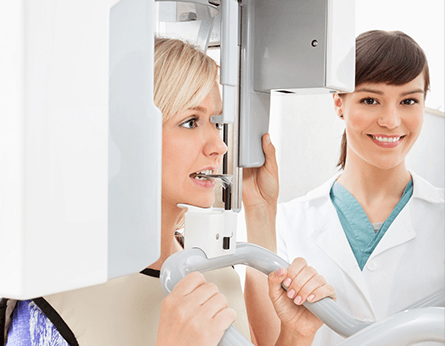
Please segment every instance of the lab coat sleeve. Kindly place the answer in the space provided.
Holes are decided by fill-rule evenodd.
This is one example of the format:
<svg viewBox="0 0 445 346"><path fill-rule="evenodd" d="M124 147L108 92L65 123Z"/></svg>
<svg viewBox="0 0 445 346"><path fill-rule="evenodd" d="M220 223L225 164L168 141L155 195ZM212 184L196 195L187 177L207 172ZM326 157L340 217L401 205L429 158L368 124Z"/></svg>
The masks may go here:
<svg viewBox="0 0 445 346"><path fill-rule="evenodd" d="M286 243L287 245L286 236L286 231L285 220L286 220L283 214L283 205L278 205L277 215L276 222L276 227L277 249L277 254L289 263L289 258Z"/></svg>

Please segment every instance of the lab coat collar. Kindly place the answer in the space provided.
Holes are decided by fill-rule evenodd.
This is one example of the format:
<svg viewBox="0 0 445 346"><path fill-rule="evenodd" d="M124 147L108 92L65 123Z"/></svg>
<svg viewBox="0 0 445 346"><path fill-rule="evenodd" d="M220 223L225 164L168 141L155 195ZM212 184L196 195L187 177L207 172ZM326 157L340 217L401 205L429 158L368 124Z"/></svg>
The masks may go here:
<svg viewBox="0 0 445 346"><path fill-rule="evenodd" d="M367 261L371 261L375 257L389 249L414 239L417 235L412 222L410 211L410 206L414 203L413 199L421 199L431 203L444 203L444 201L437 189L431 184L411 171L410 172L413 179L413 194L406 206L402 209L389 228Z"/></svg>
<svg viewBox="0 0 445 346"><path fill-rule="evenodd" d="M422 199L428 202L433 203L444 203L444 199L441 196L437 189L430 183L413 172L409 171L413 179L413 193L412 198Z"/></svg>
<svg viewBox="0 0 445 346"><path fill-rule="evenodd" d="M339 173L332 177L327 181L307 194L306 197L308 200L312 199L321 198L325 198L330 196L330 191L335 181L341 174L341 172L339 172Z"/></svg>
<svg viewBox="0 0 445 346"><path fill-rule="evenodd" d="M389 249L398 246L411 240L416 238L417 234L414 228L411 217L410 212L410 206L413 202L411 198L406 205L400 212L390 226L382 238L379 243L370 256L367 263L377 256Z"/></svg>
<svg viewBox="0 0 445 346"><path fill-rule="evenodd" d="M368 303L370 309L375 314L372 304L370 293L367 286L365 278L359 267L339 220L337 216L337 212L329 197L329 191L336 178L334 178L320 187L318 192L314 190L314 194L311 197L316 204L323 203L325 207L320 207L319 210L325 210L325 213L319 215L319 222L312 233L312 237L317 245L341 268L356 286ZM317 198L322 197L323 190L325 199L314 200Z"/></svg>
<svg viewBox="0 0 445 346"><path fill-rule="evenodd" d="M306 198L316 203L326 203L326 208L320 208L320 210L328 210L324 215L320 215L320 222L312 234L312 237L318 246L348 275L358 288L365 298L368 303L371 310L375 313L372 306L371 296L366 283L365 278L357 263L343 230L337 215L335 208L330 201L330 190L335 181L341 173L339 173L309 193ZM408 205L402 210L369 258L368 262L380 254L389 249L409 241L416 237L416 233L413 226ZM425 180L414 173L410 172L413 178L413 195L411 199L408 203L411 204L414 198L419 198L432 203L445 203L437 189ZM318 201L315 199L323 199Z"/></svg>
<svg viewBox="0 0 445 346"><path fill-rule="evenodd" d="M436 187L424 179L413 172L409 171L413 179L413 194L412 198L419 198L431 203L444 203L444 200L441 196ZM335 180L341 175L341 171L317 188L308 193L306 197L308 199L314 199L324 197L324 198L329 197L330 190Z"/></svg>
<svg viewBox="0 0 445 346"><path fill-rule="evenodd" d="M341 171L323 184L306 195L307 201L317 204L323 204L324 206L317 209L321 211L324 210L324 214L318 214L319 222L312 232L312 237L317 245L346 273L362 294L369 305L370 310L375 314L372 304L370 293L367 286L365 278L359 267L342 227L335 208L330 199L330 190L335 180L341 175Z"/></svg>
<svg viewBox="0 0 445 346"><path fill-rule="evenodd" d="M362 275L340 223L338 219L335 208L330 201L330 190L335 181L341 173L339 173L311 192L306 196L310 200L314 200L320 198L326 199L321 203L327 203L327 208L328 212L321 220L320 227L313 231L312 236L320 248L322 248L356 283L360 287L366 287L360 284ZM415 198L422 199L431 203L445 203L437 189L427 181L410 171L413 178L413 196L394 221L368 260L369 261L383 252L391 248L402 244L416 237L416 233L414 229L409 211L409 206ZM331 245L341 243L341 251Z"/></svg>

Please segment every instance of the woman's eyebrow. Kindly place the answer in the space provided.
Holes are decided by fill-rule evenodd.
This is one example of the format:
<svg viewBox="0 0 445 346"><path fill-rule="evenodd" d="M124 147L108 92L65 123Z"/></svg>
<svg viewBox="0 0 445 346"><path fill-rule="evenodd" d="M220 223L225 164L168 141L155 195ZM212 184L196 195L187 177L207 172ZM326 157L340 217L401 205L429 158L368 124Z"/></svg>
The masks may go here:
<svg viewBox="0 0 445 346"><path fill-rule="evenodd" d="M368 88L362 88L354 91L357 92L365 92L374 93L379 95L383 95L383 92L381 91Z"/></svg>
<svg viewBox="0 0 445 346"><path fill-rule="evenodd" d="M207 113L207 109L203 107L199 106L195 107L193 107L188 110L192 111L196 111L204 113ZM223 111L222 108L214 115L221 115Z"/></svg>
<svg viewBox="0 0 445 346"><path fill-rule="evenodd" d="M402 93L401 96L405 96L407 95L419 93L424 94L424 90L420 89L416 89L414 90Z"/></svg>
<svg viewBox="0 0 445 346"><path fill-rule="evenodd" d="M368 88L362 88L354 91L357 92L367 92L376 94L381 95L385 94L381 91ZM424 90L420 89L417 89L413 90L401 93L400 96L404 96L412 94L420 93L424 94Z"/></svg>
<svg viewBox="0 0 445 346"><path fill-rule="evenodd" d="M196 111L200 112L205 113L207 112L206 108L199 106L195 107L189 108L190 111Z"/></svg>

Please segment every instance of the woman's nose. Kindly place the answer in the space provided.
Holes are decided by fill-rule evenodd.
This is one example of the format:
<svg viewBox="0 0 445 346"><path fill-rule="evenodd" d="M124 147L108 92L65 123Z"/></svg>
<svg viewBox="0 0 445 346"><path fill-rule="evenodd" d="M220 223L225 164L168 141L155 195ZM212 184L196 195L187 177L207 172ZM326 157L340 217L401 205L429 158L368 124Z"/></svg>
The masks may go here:
<svg viewBox="0 0 445 346"><path fill-rule="evenodd" d="M378 120L378 124L383 127L390 129L396 128L396 127L400 126L401 122L401 119L399 111L396 106L388 106L380 113L380 117Z"/></svg>
<svg viewBox="0 0 445 346"><path fill-rule="evenodd" d="M215 128L214 128L210 131L209 132L208 137L203 150L204 155L209 156L220 156L224 155L227 151L227 146L222 139L221 134L221 132Z"/></svg>

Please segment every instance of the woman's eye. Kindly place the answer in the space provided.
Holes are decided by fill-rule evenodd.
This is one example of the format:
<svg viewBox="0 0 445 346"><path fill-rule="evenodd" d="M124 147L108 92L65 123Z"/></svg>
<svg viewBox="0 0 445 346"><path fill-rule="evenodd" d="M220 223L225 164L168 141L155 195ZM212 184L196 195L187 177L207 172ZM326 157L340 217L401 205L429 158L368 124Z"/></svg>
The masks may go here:
<svg viewBox="0 0 445 346"><path fill-rule="evenodd" d="M193 118L182 123L180 126L188 129L192 129L197 127L197 119Z"/></svg>
<svg viewBox="0 0 445 346"><path fill-rule="evenodd" d="M406 105L412 105L418 103L418 100L414 99L406 99L402 101L401 104Z"/></svg>
<svg viewBox="0 0 445 346"><path fill-rule="evenodd" d="M223 130L224 126L224 124L222 123L215 123L215 126L217 130Z"/></svg>
<svg viewBox="0 0 445 346"><path fill-rule="evenodd" d="M375 99L371 98L365 98L361 100L361 102L367 105L373 105L378 103Z"/></svg>

